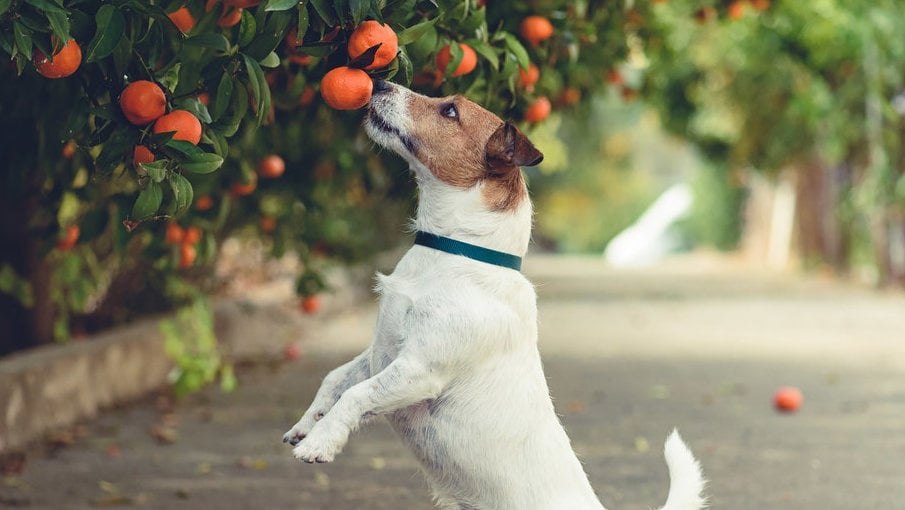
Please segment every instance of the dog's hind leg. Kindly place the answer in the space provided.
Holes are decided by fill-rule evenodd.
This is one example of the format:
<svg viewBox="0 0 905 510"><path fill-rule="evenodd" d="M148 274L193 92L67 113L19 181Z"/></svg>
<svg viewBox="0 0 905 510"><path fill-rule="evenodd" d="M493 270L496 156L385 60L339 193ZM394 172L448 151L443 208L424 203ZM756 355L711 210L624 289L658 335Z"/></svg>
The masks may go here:
<svg viewBox="0 0 905 510"><path fill-rule="evenodd" d="M370 347L349 362L333 370L325 377L310 406L300 419L283 437L283 441L295 446L308 435L315 423L326 415L347 389L367 379L370 375Z"/></svg>

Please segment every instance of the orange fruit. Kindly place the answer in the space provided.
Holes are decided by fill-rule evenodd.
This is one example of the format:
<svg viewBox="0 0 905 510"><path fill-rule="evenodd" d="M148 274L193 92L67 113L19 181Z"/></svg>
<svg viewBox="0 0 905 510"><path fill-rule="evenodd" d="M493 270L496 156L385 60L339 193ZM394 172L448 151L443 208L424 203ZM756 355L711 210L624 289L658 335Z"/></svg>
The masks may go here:
<svg viewBox="0 0 905 510"><path fill-rule="evenodd" d="M369 20L360 24L349 37L347 48L348 54L353 60L375 45L381 44L375 54L373 62L363 68L371 70L385 67L395 58L398 50L398 40L395 32L389 26L373 20Z"/></svg>
<svg viewBox="0 0 905 510"><path fill-rule="evenodd" d="M182 243L179 247L179 251L180 257L178 267L181 269L185 269L193 265L197 256L197 251L194 245L186 243Z"/></svg>
<svg viewBox="0 0 905 510"><path fill-rule="evenodd" d="M155 157L153 153L146 147L141 145L137 145L134 149L133 156L133 163L134 167L138 168L141 163L150 163L154 161Z"/></svg>
<svg viewBox="0 0 905 510"><path fill-rule="evenodd" d="M179 30L184 33L191 31L195 24L195 20L188 7L184 6L173 12L167 14L168 17Z"/></svg>
<svg viewBox="0 0 905 510"><path fill-rule="evenodd" d="M554 28L551 22L545 17L537 15L532 15L525 18L520 25L520 33L525 40L530 44L535 47L552 36L554 32Z"/></svg>
<svg viewBox="0 0 905 510"><path fill-rule="evenodd" d="M752 8L756 11L761 12L765 11L769 8L771 4L771 0L752 0L751 3Z"/></svg>
<svg viewBox="0 0 905 510"><path fill-rule="evenodd" d="M175 244L182 243L185 238L185 231L180 227L178 223L174 222L168 222L166 226L165 233L165 238L164 240L166 244Z"/></svg>
<svg viewBox="0 0 905 510"><path fill-rule="evenodd" d="M75 154L77 147L75 140L71 140L65 144L62 150L62 156L66 159L71 159Z"/></svg>
<svg viewBox="0 0 905 510"><path fill-rule="evenodd" d="M473 71L477 64L477 56L475 51L469 46L463 43L458 43L463 53L462 59L457 68L452 72L451 76L455 77L467 74ZM445 75L447 66L452 59L450 45L445 45L436 55L435 60L438 70Z"/></svg>
<svg viewBox="0 0 905 510"><path fill-rule="evenodd" d="M610 70L607 75L607 83L614 85L621 85L624 83L624 79L621 73L617 70Z"/></svg>
<svg viewBox="0 0 905 510"><path fill-rule="evenodd" d="M221 1L219 0L206 0L205 8L205 12L209 12L213 10L213 8Z"/></svg>
<svg viewBox="0 0 905 510"><path fill-rule="evenodd" d="M68 251L72 249L77 242L80 235L80 227L77 225L69 225L65 230L62 237L58 240L56 245L59 250L64 251Z"/></svg>
<svg viewBox="0 0 905 510"><path fill-rule="evenodd" d="M251 194L256 188L257 182L257 178L256 174L251 174L249 182L243 183L239 182L232 184L231 189L232 194L237 197L244 196Z"/></svg>
<svg viewBox="0 0 905 510"><path fill-rule="evenodd" d="M129 84L122 92L119 102L124 115L133 125L145 125L157 119L166 113L167 100L164 92L160 86L153 82L145 80L139 80Z"/></svg>
<svg viewBox="0 0 905 510"><path fill-rule="evenodd" d="M268 233L272 232L276 229L277 222L275 218L270 216L265 216L260 219L259 225L262 231Z"/></svg>
<svg viewBox="0 0 905 510"><path fill-rule="evenodd" d="M303 45L303 38L297 38L298 36L297 28L292 28L287 35L286 40L286 44L290 49L294 49L299 47Z"/></svg>
<svg viewBox="0 0 905 510"><path fill-rule="evenodd" d="M260 4L260 0L225 0L225 5L232 6L245 9L256 6Z"/></svg>
<svg viewBox="0 0 905 510"><path fill-rule="evenodd" d="M285 171L285 162L279 155L269 155L260 160L257 166L257 173L263 178L279 178Z"/></svg>
<svg viewBox="0 0 905 510"><path fill-rule="evenodd" d="M298 103L302 106L306 106L312 103L316 96L315 89L307 85L303 90Z"/></svg>
<svg viewBox="0 0 905 510"><path fill-rule="evenodd" d="M310 55L302 53L289 53L289 60L294 63L301 66L306 66L312 64L312 58Z"/></svg>
<svg viewBox="0 0 905 510"><path fill-rule="evenodd" d="M631 102L637 99L639 95L638 91L634 89L629 87L623 86L620 93L623 100L627 102Z"/></svg>
<svg viewBox="0 0 905 510"><path fill-rule="evenodd" d="M538 67L532 63L530 63L528 69L526 70L519 67L518 72L520 86L529 92L533 91L535 83L539 80L540 74Z"/></svg>
<svg viewBox="0 0 905 510"><path fill-rule="evenodd" d="M727 17L732 20L738 20L744 17L747 2L739 0L736 0L729 5L727 9Z"/></svg>
<svg viewBox="0 0 905 510"><path fill-rule="evenodd" d="M541 121L548 117L552 109L552 105L548 98L544 97L539 97L535 102L528 106L525 112L525 120L530 123L536 123Z"/></svg>
<svg viewBox="0 0 905 510"><path fill-rule="evenodd" d="M201 211L205 211L209 210L213 207L214 203L212 198L208 195L203 195L195 198L195 209Z"/></svg>
<svg viewBox="0 0 905 510"><path fill-rule="evenodd" d="M200 142L202 131L202 127L200 121L192 114L185 110L175 110L170 113L162 116L158 118L154 125L153 130L155 134L175 131L174 140L184 140L196 145Z"/></svg>
<svg viewBox="0 0 905 510"><path fill-rule="evenodd" d="M581 93L577 88L568 87L562 91L558 99L559 103L565 106L571 106L577 104L581 99Z"/></svg>
<svg viewBox="0 0 905 510"><path fill-rule="evenodd" d="M237 25L241 20L243 8L237 7L224 6L224 11L218 21L218 26L225 27L231 27Z"/></svg>
<svg viewBox="0 0 905 510"><path fill-rule="evenodd" d="M370 99L373 88L373 83L370 77L363 70L342 66L333 69L324 76L321 82L321 94L324 99L332 108L342 110L352 110L360 108L366 105Z"/></svg>
<svg viewBox="0 0 905 510"><path fill-rule="evenodd" d="M33 63L38 73L47 78L60 78L72 75L79 67L81 62L82 54L80 47L74 39L70 39L69 41L53 54L53 60L49 59L44 53L36 48L33 53Z"/></svg>
<svg viewBox="0 0 905 510"><path fill-rule="evenodd" d="M183 243L193 244L197 244L201 240L203 233L199 227L195 226L191 226L185 229L185 234L182 240Z"/></svg>
<svg viewBox="0 0 905 510"><path fill-rule="evenodd" d="M786 412L792 412L796 411L801 407L803 400L803 395L799 389L792 387L781 387L774 393L774 405L778 410Z"/></svg>
<svg viewBox="0 0 905 510"><path fill-rule="evenodd" d="M210 101L210 96L208 92L201 92L195 96L203 105L208 106Z"/></svg>
<svg viewBox="0 0 905 510"><path fill-rule="evenodd" d="M311 295L303 298L301 301L300 307L304 313L312 314L318 312L321 307L321 303L319 297L315 295Z"/></svg>

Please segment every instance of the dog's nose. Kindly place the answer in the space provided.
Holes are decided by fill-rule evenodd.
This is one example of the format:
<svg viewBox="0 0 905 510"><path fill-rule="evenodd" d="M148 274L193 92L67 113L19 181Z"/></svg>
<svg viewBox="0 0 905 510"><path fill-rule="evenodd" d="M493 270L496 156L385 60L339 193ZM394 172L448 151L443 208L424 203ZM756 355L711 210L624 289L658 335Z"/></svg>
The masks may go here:
<svg viewBox="0 0 905 510"><path fill-rule="evenodd" d="M375 80L373 86L373 93L385 93L391 90L392 86L387 81L383 80Z"/></svg>

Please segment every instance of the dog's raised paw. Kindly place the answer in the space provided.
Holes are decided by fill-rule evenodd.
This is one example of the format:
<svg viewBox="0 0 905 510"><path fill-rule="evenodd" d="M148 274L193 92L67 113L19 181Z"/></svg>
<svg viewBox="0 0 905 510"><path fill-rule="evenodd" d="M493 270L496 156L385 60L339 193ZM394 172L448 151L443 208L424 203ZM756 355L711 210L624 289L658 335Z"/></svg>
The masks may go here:
<svg viewBox="0 0 905 510"><path fill-rule="evenodd" d="M335 458L336 450L332 449L321 450L316 447L312 448L312 445L307 441L302 441L293 451L294 457L306 463L323 463L332 462Z"/></svg>

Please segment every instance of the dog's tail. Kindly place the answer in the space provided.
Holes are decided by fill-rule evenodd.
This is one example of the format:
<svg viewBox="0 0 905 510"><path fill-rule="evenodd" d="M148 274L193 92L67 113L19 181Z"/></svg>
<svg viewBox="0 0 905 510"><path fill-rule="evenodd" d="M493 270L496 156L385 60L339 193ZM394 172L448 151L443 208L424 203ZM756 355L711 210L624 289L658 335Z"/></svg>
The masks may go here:
<svg viewBox="0 0 905 510"><path fill-rule="evenodd" d="M670 487L666 502L660 510L698 510L706 506L706 497L702 495L703 490L706 483L703 477L700 465L679 435L677 430L674 430L665 442L664 453L670 477Z"/></svg>

